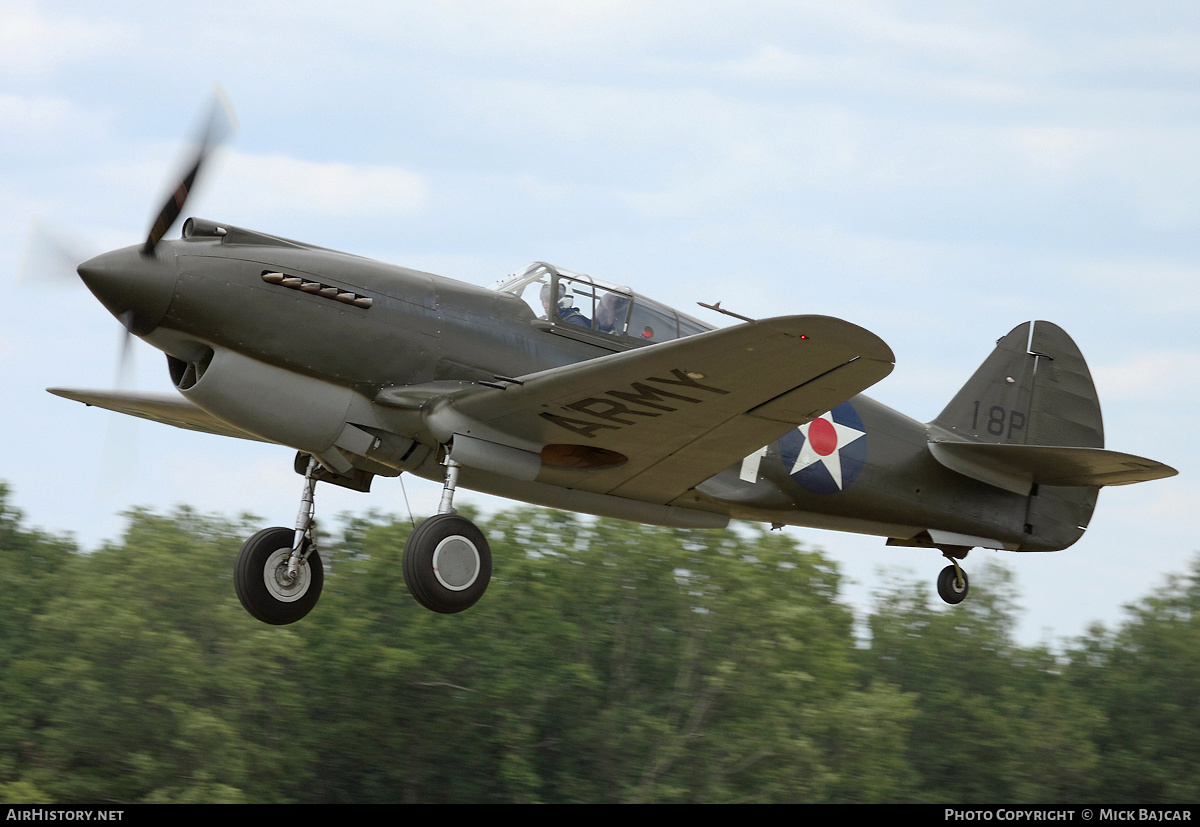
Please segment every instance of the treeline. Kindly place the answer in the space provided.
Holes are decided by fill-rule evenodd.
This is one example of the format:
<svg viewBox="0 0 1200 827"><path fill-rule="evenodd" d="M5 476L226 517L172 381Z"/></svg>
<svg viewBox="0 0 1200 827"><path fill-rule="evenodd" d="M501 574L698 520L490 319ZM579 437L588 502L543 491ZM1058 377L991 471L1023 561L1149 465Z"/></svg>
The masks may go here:
<svg viewBox="0 0 1200 827"><path fill-rule="evenodd" d="M0 487L0 803L142 802L914 802L957 803L1180 802L1200 801L1200 563L1139 604L1117 631L1097 628L1062 654L1015 644L1013 590L1001 568L959 608L933 607L924 584L902 584L881 598L869 618L870 644L857 642L834 563L781 534L762 531L678 531L520 508L482 521L496 560L494 581L478 607L445 617L419 608L404 589L399 558L410 523L380 517L356 518L320 541L327 568L324 594L313 614L291 627L268 627L249 618L233 594L232 563L243 539L262 526L179 511L166 516L135 510L122 539L90 554L26 526Z"/></svg>

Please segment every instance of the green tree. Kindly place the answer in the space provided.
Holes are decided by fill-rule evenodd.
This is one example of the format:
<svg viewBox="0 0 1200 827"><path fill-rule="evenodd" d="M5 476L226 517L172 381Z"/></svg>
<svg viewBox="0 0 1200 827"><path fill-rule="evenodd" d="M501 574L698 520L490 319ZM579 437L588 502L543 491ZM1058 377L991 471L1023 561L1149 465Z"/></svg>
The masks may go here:
<svg viewBox="0 0 1200 827"><path fill-rule="evenodd" d="M26 776L41 762L40 752L32 734L44 721L44 707L40 699L40 683L46 678L50 667L41 650L36 631L36 620L69 577L76 550L71 542L25 528L23 515L11 505L8 485L0 482L0 568L4 573L4 587L0 589L0 704L0 800L9 803L49 801L49 796L31 783Z"/></svg>
<svg viewBox="0 0 1200 827"><path fill-rule="evenodd" d="M883 801L910 795L915 778L904 750L916 697L864 674L856 660L851 613L839 600L837 567L783 535L754 530L692 532L586 519L534 508L505 512L483 521L495 552L496 574L486 599L467 613L439 616L416 605L403 586L401 552L412 525L376 515L348 520L337 536L319 538L327 569L323 601L304 621L288 627L263 626L243 612L231 588L233 560L255 523L203 517L183 508L165 516L135 510L123 537L88 555L75 554L69 544L19 528L19 515L0 507L0 544L22 589L6 595L12 620L3 640L5 703L0 798L12 800L147 802L690 801Z"/></svg>
<svg viewBox="0 0 1200 827"><path fill-rule="evenodd" d="M40 684L46 719L36 732L44 763L32 780L60 801L183 802L289 801L299 797L295 782L310 773L303 741L289 736L306 713L300 688L292 680L292 668L297 663L295 634L288 630L266 630L245 615L232 592L230 576L233 555L246 528L198 516L184 508L169 517L134 511L123 541L77 559L39 620L40 643L49 667Z"/></svg>
<svg viewBox="0 0 1200 827"><path fill-rule="evenodd" d="M1095 626L1072 651L1069 675L1076 690L1104 713L1106 724L1096 737L1102 759L1096 790L1113 800L1192 804L1200 799L1200 555L1185 574L1171 576L1163 588L1128 609L1129 619L1114 633Z"/></svg>
<svg viewBox="0 0 1200 827"><path fill-rule="evenodd" d="M915 694L918 713L908 740L908 756L921 778L919 801L964 803L1066 801L1087 796L1098 761L1094 740L1102 718L1072 692L1057 659L1045 649L1019 647L1012 638L1016 612L1011 573L992 564L977 577L969 600L955 607L932 608L924 585L903 584L884 594L869 621L872 642L864 657L870 674Z"/></svg>
<svg viewBox="0 0 1200 827"><path fill-rule="evenodd" d="M398 556L409 525L363 520L351 524L333 556L332 603L323 603L320 637L310 638L318 651L340 652L330 715L345 735L370 727L369 759L343 753L336 737L322 747L320 766L346 768L350 778L328 773L322 783L330 800L362 800L363 794L401 800L631 801L884 800L908 777L901 749L912 703L883 684L855 691L851 613L837 601L838 573L823 556L797 548L787 536L762 532L689 532L578 518L546 510L524 509L496 515L484 526L497 561L492 585L482 602L463 615L441 616L420 609L403 590ZM355 660L350 641L369 639L388 656ZM368 725L355 718L369 709ZM846 749L849 742L871 749Z"/></svg>

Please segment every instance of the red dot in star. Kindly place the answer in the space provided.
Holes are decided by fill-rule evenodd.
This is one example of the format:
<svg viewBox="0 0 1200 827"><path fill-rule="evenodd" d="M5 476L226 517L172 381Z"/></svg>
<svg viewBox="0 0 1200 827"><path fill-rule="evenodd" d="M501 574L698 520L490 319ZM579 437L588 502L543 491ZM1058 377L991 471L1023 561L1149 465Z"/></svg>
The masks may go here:
<svg viewBox="0 0 1200 827"><path fill-rule="evenodd" d="M811 422L809 428L807 436L812 449L820 456L827 456L833 453L837 448L837 434L831 422L825 419L816 419Z"/></svg>

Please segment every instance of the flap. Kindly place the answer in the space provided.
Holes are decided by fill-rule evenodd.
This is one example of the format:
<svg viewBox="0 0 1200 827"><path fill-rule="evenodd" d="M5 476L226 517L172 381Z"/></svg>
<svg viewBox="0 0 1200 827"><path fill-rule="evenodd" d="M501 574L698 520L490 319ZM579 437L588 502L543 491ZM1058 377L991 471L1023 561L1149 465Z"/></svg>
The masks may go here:
<svg viewBox="0 0 1200 827"><path fill-rule="evenodd" d="M49 388L48 391L54 395L128 415L159 422L181 428L256 441L265 441L258 437L236 428L224 422L179 396L160 394L63 388Z"/></svg>
<svg viewBox="0 0 1200 827"><path fill-rule="evenodd" d="M845 321L823 316L792 316L757 321L519 377L501 389L476 387L430 400L422 412L431 431L443 443L460 434L541 454L542 468L537 479L547 483L664 504L796 427L827 411L883 378L892 370L894 355L885 343L871 332Z"/></svg>

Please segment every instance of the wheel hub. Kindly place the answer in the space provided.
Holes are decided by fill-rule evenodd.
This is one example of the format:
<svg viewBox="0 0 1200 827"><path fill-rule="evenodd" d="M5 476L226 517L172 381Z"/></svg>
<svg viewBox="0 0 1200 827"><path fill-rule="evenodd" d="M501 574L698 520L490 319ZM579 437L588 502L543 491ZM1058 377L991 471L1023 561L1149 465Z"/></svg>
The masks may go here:
<svg viewBox="0 0 1200 827"><path fill-rule="evenodd" d="M273 598L281 602L293 602L300 599L308 590L311 580L311 570L307 564L302 565L292 577L288 576L288 562L292 552L291 548L281 548L273 553L267 558L263 572L265 586Z"/></svg>
<svg viewBox="0 0 1200 827"><path fill-rule="evenodd" d="M481 565L479 552L471 541L465 537L456 535L445 538L435 548L432 561L435 577L442 586L453 591L461 591L470 587L478 577Z"/></svg>

